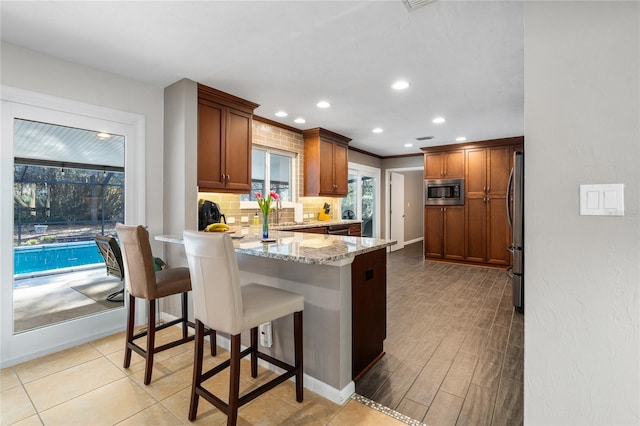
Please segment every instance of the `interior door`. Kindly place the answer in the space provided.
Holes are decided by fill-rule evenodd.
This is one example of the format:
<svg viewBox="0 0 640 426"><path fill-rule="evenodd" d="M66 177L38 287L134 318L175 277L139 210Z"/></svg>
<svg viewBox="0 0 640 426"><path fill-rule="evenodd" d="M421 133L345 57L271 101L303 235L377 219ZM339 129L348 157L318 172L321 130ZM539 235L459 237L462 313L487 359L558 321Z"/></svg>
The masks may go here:
<svg viewBox="0 0 640 426"><path fill-rule="evenodd" d="M390 246L391 251L395 251L404 248L404 175L393 172L390 175L390 183L389 187L391 204L390 213L390 238L397 241L397 244Z"/></svg>

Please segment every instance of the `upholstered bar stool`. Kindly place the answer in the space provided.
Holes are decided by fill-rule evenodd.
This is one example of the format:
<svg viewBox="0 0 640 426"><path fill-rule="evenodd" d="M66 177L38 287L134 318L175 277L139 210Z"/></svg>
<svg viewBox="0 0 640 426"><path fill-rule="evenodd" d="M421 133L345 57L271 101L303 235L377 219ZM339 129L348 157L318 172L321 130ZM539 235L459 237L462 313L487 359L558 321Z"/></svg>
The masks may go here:
<svg viewBox="0 0 640 426"><path fill-rule="evenodd" d="M144 384L147 385L151 382L154 354L193 340L195 335L188 336L188 326L195 328L194 324L188 320L187 294L191 289L191 281L188 267L171 268L155 272L152 253L147 230L142 226L129 226L118 223L116 229L122 248L124 264L126 269L126 290L129 295L129 305L127 321L124 368L129 368L131 359L132 350L142 356L146 361ZM156 300L165 297L181 293L182 299L182 317L156 327ZM141 298L147 300L148 312L148 317L146 329L134 335L135 304L135 298ZM155 348L156 332L181 323L183 337ZM216 337L215 330L207 330L206 334L210 334L211 348L211 354L216 355ZM139 346L134 340L147 336L146 350Z"/></svg>
<svg viewBox="0 0 640 426"><path fill-rule="evenodd" d="M303 296L284 290L257 284L240 285L237 261L231 239L227 234L184 231L184 241L192 282L194 297L194 311L196 326L196 336L192 390L188 419L195 420L200 395L228 416L227 425L236 425L238 408L293 376L296 384L296 401L301 402L303 398L302 314L304 303ZM258 351L258 325L283 317L293 313L294 321L294 366ZM205 326L230 334L231 348L230 359L203 373L203 339ZM240 372L240 359L251 354L251 377L257 377L257 362L259 358L283 369L284 373L242 396L239 395ZM204 382L230 366L229 398L227 403L211 393L203 386ZM250 330L250 346L241 352L241 331Z"/></svg>

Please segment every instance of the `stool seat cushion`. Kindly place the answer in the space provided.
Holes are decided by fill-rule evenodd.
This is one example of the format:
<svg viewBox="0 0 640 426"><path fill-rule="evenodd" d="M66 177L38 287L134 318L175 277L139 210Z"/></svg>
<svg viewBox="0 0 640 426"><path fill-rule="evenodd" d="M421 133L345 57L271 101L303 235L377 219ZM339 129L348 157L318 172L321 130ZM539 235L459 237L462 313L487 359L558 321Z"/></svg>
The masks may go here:
<svg viewBox="0 0 640 426"><path fill-rule="evenodd" d="M156 298L166 297L167 296L187 292L192 290L189 269L186 267L177 267L155 272L156 282Z"/></svg>
<svg viewBox="0 0 640 426"><path fill-rule="evenodd" d="M283 317L304 309L304 296L284 290L259 284L252 283L241 286L242 299L243 303L243 330L247 330L256 327L261 324L270 321ZM218 329L222 331L227 330Z"/></svg>

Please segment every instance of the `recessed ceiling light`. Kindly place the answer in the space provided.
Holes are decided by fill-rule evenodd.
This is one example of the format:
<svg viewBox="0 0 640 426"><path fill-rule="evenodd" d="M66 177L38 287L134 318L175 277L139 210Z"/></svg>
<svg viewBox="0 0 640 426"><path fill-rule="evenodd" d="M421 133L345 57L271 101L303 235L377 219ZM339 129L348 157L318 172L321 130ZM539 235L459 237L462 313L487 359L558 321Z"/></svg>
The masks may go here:
<svg viewBox="0 0 640 426"><path fill-rule="evenodd" d="M284 117L289 116L287 115L289 114L284 111L279 111L274 114L278 117Z"/></svg>
<svg viewBox="0 0 640 426"><path fill-rule="evenodd" d="M372 132L375 133L382 133L383 131L383 129L381 128L376 128L372 129Z"/></svg>
<svg viewBox="0 0 640 426"><path fill-rule="evenodd" d="M295 123L302 124L306 123L306 120L303 118L299 117L294 120Z"/></svg>
<svg viewBox="0 0 640 426"><path fill-rule="evenodd" d="M405 142L404 147L411 147L414 145L411 143L406 143Z"/></svg>
<svg viewBox="0 0 640 426"><path fill-rule="evenodd" d="M391 87L396 90L401 90L405 89L409 87L409 83L405 81L401 80L394 82Z"/></svg>
<svg viewBox="0 0 640 426"><path fill-rule="evenodd" d="M461 142L466 141L466 137L458 137L457 136L456 141Z"/></svg>
<svg viewBox="0 0 640 426"><path fill-rule="evenodd" d="M432 120L432 122L435 124L441 124L445 122L446 121L444 117L437 117Z"/></svg>
<svg viewBox="0 0 640 426"><path fill-rule="evenodd" d="M317 107L322 108L328 108L330 107L330 103L326 101L321 101L317 103Z"/></svg>
<svg viewBox="0 0 640 426"><path fill-rule="evenodd" d="M100 132L96 133L96 136L100 138L106 138L111 137L111 134L104 132Z"/></svg>

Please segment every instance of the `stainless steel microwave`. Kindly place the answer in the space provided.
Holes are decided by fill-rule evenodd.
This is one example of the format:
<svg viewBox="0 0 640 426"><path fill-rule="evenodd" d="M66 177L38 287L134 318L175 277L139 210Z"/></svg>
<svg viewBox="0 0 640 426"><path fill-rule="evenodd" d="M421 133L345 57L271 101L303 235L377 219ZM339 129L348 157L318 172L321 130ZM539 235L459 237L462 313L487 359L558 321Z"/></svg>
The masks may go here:
<svg viewBox="0 0 640 426"><path fill-rule="evenodd" d="M464 185L464 179L460 178L454 178L450 179L425 179L425 205L464 205L464 194L465 190Z"/></svg>

